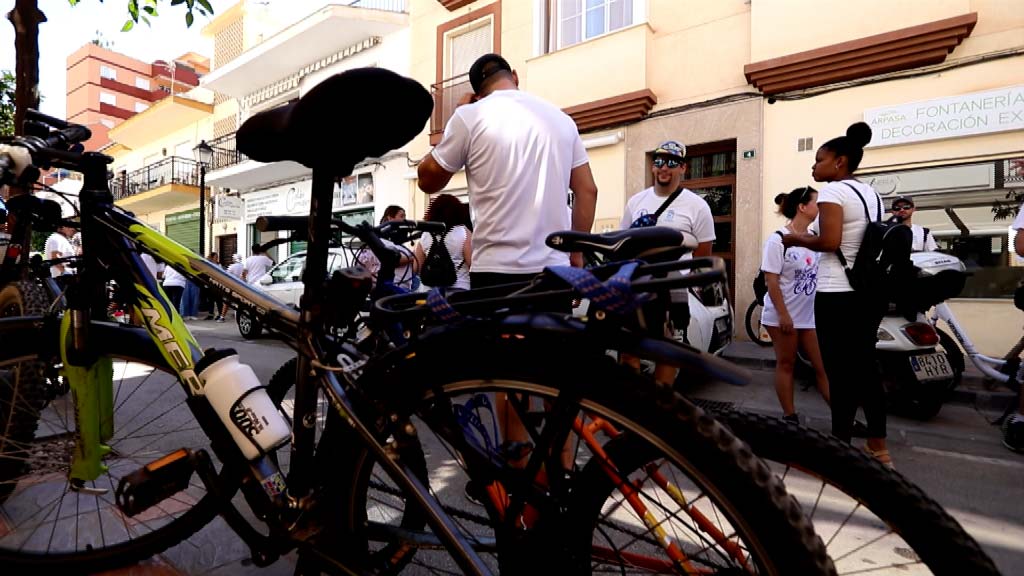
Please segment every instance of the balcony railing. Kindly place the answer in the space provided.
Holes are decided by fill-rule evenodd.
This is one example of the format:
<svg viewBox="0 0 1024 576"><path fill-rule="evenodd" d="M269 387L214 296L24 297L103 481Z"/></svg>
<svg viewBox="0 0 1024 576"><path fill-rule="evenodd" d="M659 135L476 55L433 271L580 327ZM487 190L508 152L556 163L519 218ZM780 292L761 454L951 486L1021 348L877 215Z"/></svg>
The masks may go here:
<svg viewBox="0 0 1024 576"><path fill-rule="evenodd" d="M473 92L467 74L464 74L444 80L431 86L432 93L434 98L434 108L431 118L430 134L438 134L443 132L448 121L451 117L460 99L466 94Z"/></svg>
<svg viewBox="0 0 1024 576"><path fill-rule="evenodd" d="M110 189L116 200L122 199L149 191L168 184L178 184L198 187L200 176L198 163L193 160L172 156L134 171L117 174L109 181Z"/></svg>
<svg viewBox="0 0 1024 576"><path fill-rule="evenodd" d="M219 137L208 142L214 152L211 164L208 168L209 171L220 169L235 165L247 161L248 157L240 152L236 148L236 132Z"/></svg>
<svg viewBox="0 0 1024 576"><path fill-rule="evenodd" d="M373 9L392 12L404 13L408 12L407 4L409 0L355 0L347 3L348 6L363 8Z"/></svg>

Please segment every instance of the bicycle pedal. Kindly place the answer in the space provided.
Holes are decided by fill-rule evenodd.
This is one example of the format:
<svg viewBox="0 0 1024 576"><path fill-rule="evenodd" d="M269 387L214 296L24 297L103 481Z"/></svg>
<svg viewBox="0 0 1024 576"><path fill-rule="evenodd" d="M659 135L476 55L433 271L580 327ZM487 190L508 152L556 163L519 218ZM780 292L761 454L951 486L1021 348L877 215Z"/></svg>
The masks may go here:
<svg viewBox="0 0 1024 576"><path fill-rule="evenodd" d="M191 478L196 469L195 459L192 451L182 448L162 457L123 477L118 484L115 494L115 500L120 510L129 517L139 514L188 487Z"/></svg>

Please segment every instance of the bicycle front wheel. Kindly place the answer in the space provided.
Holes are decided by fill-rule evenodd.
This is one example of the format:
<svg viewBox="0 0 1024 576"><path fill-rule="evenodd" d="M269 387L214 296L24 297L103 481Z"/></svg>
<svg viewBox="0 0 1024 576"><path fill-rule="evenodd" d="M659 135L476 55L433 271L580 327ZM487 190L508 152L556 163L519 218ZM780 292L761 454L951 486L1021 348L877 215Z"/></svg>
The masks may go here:
<svg viewBox="0 0 1024 576"><path fill-rule="evenodd" d="M558 343L559 359L549 356L556 342L477 333L471 350L453 364L448 355L417 354L394 378L401 388L378 387L388 422L412 421L425 458L431 491L494 570L546 573L650 572L692 574L830 574L832 565L802 513L769 471L745 446L707 415L671 390L622 367L609 358L567 349L565 341ZM353 464L349 478L336 486L341 501L339 535L326 545L348 546L349 557L363 556L369 568L389 572L412 566L447 572L455 565L422 521L410 522L417 512L365 451L344 458ZM618 438L631 437L656 466L637 470L629 460L609 457L604 446ZM518 457L545 461L535 475L508 463ZM394 441L406 435L384 423L380 437ZM524 430L514 434L509 418L518 420ZM596 479L582 471L597 468L604 474ZM596 492L612 497L598 501L588 497Z"/></svg>
<svg viewBox="0 0 1024 576"><path fill-rule="evenodd" d="M937 503L898 473L887 469L863 452L832 437L774 418L738 411L715 412L716 417L740 438L748 442L786 484L787 490L797 498L827 546L839 574L890 573L927 576L998 576L999 571L973 538Z"/></svg>
<svg viewBox="0 0 1024 576"><path fill-rule="evenodd" d="M185 489L132 518L119 511L114 494L122 477L179 448L199 449L209 444L186 403L187 396L176 375L171 372L145 334L136 328L95 321L89 329L99 354L114 358L114 435L106 444L113 449L102 461L110 470L80 490L74 490L67 479L77 434L72 393L67 393L39 402L23 400L12 406L21 418L35 422L28 435L15 439L2 435L4 451L0 458L18 458L22 465L16 474L3 478L4 497L0 502L0 564L19 574L41 569L45 574L61 570L90 573L127 565L154 555L187 538L215 517L216 504L195 475ZM34 398L27 391L38 389L45 384L25 378L28 373L43 377L39 366L52 366L57 360L52 356L39 357L40 351L55 350L56 331L40 322L0 333L0 389L16 390L16 398Z"/></svg>

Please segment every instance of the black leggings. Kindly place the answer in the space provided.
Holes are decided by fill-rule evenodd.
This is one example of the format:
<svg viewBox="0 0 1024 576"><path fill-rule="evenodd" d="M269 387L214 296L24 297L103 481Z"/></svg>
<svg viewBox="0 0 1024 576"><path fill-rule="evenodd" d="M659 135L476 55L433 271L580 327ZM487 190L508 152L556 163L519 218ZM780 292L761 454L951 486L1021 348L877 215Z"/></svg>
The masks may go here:
<svg viewBox="0 0 1024 576"><path fill-rule="evenodd" d="M851 442L853 421L858 407L862 407L867 421L868 438L882 438L886 437L886 408L885 391L878 371L875 349L878 329L884 310L855 292L818 292L815 297L815 327L825 371L828 376L832 417L832 434L844 442Z"/></svg>

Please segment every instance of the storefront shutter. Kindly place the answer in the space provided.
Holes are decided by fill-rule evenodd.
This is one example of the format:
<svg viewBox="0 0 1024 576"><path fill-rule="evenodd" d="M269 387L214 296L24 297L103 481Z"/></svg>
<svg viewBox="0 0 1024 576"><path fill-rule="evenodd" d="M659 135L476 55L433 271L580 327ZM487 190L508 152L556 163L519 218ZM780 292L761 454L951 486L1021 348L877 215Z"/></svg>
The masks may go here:
<svg viewBox="0 0 1024 576"><path fill-rule="evenodd" d="M194 252L198 253L199 249L199 230L200 224L198 208L191 210L170 214L165 217L165 230L168 237L185 246Z"/></svg>

